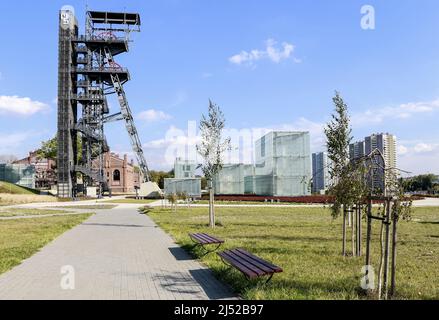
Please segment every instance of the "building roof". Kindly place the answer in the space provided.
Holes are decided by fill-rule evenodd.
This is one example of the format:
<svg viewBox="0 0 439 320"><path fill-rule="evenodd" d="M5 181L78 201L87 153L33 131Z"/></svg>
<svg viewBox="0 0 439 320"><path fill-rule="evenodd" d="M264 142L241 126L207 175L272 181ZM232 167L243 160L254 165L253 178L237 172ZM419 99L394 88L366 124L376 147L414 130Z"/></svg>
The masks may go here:
<svg viewBox="0 0 439 320"><path fill-rule="evenodd" d="M117 24L134 25L141 26L141 21L139 13L126 13L108 12L92 11L88 11L87 14L93 23L108 24Z"/></svg>

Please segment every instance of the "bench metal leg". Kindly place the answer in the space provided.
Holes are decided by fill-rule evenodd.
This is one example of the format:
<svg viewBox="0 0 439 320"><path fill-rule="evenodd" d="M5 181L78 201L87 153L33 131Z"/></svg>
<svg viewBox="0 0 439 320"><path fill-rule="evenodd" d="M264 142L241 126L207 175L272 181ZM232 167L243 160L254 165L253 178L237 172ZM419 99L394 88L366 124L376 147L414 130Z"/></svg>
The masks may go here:
<svg viewBox="0 0 439 320"><path fill-rule="evenodd" d="M272 279L274 275L274 273L270 275L270 276L265 283L266 284L268 284Z"/></svg>
<svg viewBox="0 0 439 320"><path fill-rule="evenodd" d="M221 246L223 244L219 243L221 244L218 244L216 248L212 250L210 250L206 249L206 247L202 245L202 247L206 252L201 256L203 257L218 250Z"/></svg>
<svg viewBox="0 0 439 320"><path fill-rule="evenodd" d="M191 238L191 240L195 243L191 250L193 250L198 247L203 248L201 249L205 251L204 254L203 253L201 257L203 257L218 250L221 247L222 243L219 243L215 249L211 250L206 249L205 245L201 244L198 242L197 242Z"/></svg>

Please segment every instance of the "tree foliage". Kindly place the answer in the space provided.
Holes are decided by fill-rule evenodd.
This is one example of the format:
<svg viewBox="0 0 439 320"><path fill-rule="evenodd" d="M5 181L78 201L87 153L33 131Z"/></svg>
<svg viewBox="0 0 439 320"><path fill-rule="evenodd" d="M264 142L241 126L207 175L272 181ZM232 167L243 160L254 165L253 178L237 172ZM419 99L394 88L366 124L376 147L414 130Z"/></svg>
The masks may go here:
<svg viewBox="0 0 439 320"><path fill-rule="evenodd" d="M334 204L331 206L333 218L337 218L340 214L342 207L351 207L364 200L368 193L368 189L365 177L368 169L362 161L349 161L349 146L352 141L350 119L348 112L348 107L338 91L333 99L334 107L334 112L331 120L327 125L325 129L325 133L327 140L327 145L328 157L331 163L329 170L332 182L329 189L329 193L334 196Z"/></svg>
<svg viewBox="0 0 439 320"><path fill-rule="evenodd" d="M428 174L424 175L419 175L402 181L403 187L404 185L404 190L408 192L415 192L426 191L428 192L435 191L436 187L439 187L438 178L436 175L432 174Z"/></svg>
<svg viewBox="0 0 439 320"><path fill-rule="evenodd" d="M222 135L225 127L225 118L223 113L218 106L211 101L209 101L209 108L207 118L204 114L200 123L200 130L202 139L201 144L197 145L197 150L204 160L204 164L201 166L203 173L207 180L212 180L216 174L220 172L223 166L223 155L225 151L230 149L230 138L224 139Z"/></svg>
<svg viewBox="0 0 439 320"><path fill-rule="evenodd" d="M159 171L150 171L152 181L158 184L161 189L164 189L164 180L167 178L173 178L174 176L174 172L173 170L169 172Z"/></svg>
<svg viewBox="0 0 439 320"><path fill-rule="evenodd" d="M46 141L43 141L40 149L38 150L37 151L37 155L39 159L48 159L55 160L57 159L57 155L58 149L57 151L58 145L58 141L56 135L54 138Z"/></svg>

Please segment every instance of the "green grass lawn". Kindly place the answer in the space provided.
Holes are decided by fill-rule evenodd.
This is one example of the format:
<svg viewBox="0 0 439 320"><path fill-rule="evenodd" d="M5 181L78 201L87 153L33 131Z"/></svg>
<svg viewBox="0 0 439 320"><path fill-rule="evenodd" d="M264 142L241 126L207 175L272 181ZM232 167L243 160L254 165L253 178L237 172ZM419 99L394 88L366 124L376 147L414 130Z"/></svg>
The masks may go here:
<svg viewBox="0 0 439 320"><path fill-rule="evenodd" d="M215 204L220 205L285 205L305 205L302 203L280 202L268 202L242 201L215 201ZM191 203L194 204L201 204L205 205L209 204L209 200L198 200Z"/></svg>
<svg viewBox="0 0 439 320"><path fill-rule="evenodd" d="M193 245L187 234L191 232L206 232L226 240L225 248L243 248L282 267L284 272L274 276L273 281L266 286L263 282L249 282L237 271L226 268L215 253L201 259L206 265L210 267L219 279L231 285L233 289L245 299L365 299L360 289L361 269L365 262L365 258L341 257L341 220L333 220L328 209L318 208L224 208L217 208L217 218L220 225L213 231L207 227L208 213L207 208L178 208L176 215L171 209L154 208L145 210L161 227L172 235L180 245L188 250ZM399 236L397 274L397 299L439 299L439 208L415 208L413 216L416 221L399 223ZM378 273L379 238L378 233L380 228L378 222L374 224L373 265ZM191 252L199 258L200 252Z"/></svg>
<svg viewBox="0 0 439 320"><path fill-rule="evenodd" d="M92 214L85 214L81 215L54 217L27 219L0 220L0 274L1 274L11 269L25 259L33 255L43 247L68 230L81 223L88 218Z"/></svg>
<svg viewBox="0 0 439 320"><path fill-rule="evenodd" d="M29 216L51 215L60 214L65 214L70 213L70 212L62 210L54 210L32 209L4 209L0 208L0 218L5 217Z"/></svg>
<svg viewBox="0 0 439 320"><path fill-rule="evenodd" d="M102 201L105 203L124 204L149 204L157 201L159 200L153 200L147 199L143 200L133 199L121 199L119 200L115 199L117 200L112 200Z"/></svg>
<svg viewBox="0 0 439 320"><path fill-rule="evenodd" d="M28 189L17 185L2 181L0 181L0 193L9 194L21 194L26 195L39 194L39 192L35 190Z"/></svg>

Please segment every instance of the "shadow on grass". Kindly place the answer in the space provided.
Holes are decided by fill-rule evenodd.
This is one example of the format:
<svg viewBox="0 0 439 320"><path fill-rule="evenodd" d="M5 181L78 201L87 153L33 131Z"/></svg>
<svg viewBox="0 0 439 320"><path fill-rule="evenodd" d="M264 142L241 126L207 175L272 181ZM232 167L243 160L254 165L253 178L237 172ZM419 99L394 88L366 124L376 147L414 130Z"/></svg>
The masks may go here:
<svg viewBox="0 0 439 320"><path fill-rule="evenodd" d="M439 221L422 221L420 222L417 223L424 224L439 225Z"/></svg>

